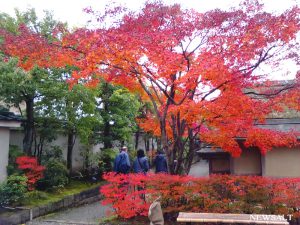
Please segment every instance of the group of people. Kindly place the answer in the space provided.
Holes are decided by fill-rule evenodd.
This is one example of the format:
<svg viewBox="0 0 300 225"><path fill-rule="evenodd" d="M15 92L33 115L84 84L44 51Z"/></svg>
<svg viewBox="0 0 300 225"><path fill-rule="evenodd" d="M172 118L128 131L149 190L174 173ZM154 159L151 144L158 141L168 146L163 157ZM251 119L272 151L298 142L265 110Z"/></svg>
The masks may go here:
<svg viewBox="0 0 300 225"><path fill-rule="evenodd" d="M114 172L125 174L129 173L131 169L131 165L128 153L127 152L127 147L125 146L120 149L120 153L116 156L114 163ZM133 164L133 172L136 173L142 173L146 174L150 169L150 167L148 159L145 155L145 154L144 150L140 149L137 152L137 156L134 161ZM166 157L162 151L157 151L157 153L153 163L155 167L155 172L158 173L168 173L168 169Z"/></svg>

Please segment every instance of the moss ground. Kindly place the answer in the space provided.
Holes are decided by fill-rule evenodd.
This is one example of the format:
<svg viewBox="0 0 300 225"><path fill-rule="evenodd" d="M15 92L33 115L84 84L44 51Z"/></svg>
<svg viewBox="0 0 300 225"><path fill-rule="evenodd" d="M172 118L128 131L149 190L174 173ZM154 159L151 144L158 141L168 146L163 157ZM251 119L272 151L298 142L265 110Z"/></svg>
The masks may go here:
<svg viewBox="0 0 300 225"><path fill-rule="evenodd" d="M53 202L58 201L62 199L67 196L79 193L82 191L96 187L101 185L102 183L101 182L90 184L92 183L77 181L71 181L70 184L65 187L65 188L54 191L49 192L43 191L37 191L36 195L31 197L32 198L27 198L22 201L22 205L25 207L33 207Z"/></svg>

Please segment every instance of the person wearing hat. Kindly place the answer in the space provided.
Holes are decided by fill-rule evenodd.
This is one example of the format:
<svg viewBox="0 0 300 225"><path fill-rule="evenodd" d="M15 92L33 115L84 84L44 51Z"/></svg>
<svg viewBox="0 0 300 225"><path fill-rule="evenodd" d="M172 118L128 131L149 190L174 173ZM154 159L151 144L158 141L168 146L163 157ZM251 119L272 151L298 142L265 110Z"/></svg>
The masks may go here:
<svg viewBox="0 0 300 225"><path fill-rule="evenodd" d="M124 146L120 149L120 152L116 157L114 161L114 172L125 174L128 174L130 170L131 167L129 157L127 152L127 148L128 147Z"/></svg>

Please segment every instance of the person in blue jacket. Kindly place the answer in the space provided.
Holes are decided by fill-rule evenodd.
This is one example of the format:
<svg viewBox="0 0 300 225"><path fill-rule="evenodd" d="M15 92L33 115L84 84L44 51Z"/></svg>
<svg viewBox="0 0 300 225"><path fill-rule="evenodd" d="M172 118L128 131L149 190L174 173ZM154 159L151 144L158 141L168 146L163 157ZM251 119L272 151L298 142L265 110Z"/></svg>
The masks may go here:
<svg viewBox="0 0 300 225"><path fill-rule="evenodd" d="M168 167L166 158L163 152L159 150L158 149L157 154L154 160L155 170L156 173L168 173Z"/></svg>
<svg viewBox="0 0 300 225"><path fill-rule="evenodd" d="M125 174L129 173L131 167L129 157L127 152L127 148L128 147L124 146L120 149L120 152L116 157L114 161L114 172Z"/></svg>
<svg viewBox="0 0 300 225"><path fill-rule="evenodd" d="M135 160L134 161L133 165L133 169L135 173L142 173L146 174L149 170L149 163L147 157L145 155L144 150L140 149L137 152L137 156Z"/></svg>

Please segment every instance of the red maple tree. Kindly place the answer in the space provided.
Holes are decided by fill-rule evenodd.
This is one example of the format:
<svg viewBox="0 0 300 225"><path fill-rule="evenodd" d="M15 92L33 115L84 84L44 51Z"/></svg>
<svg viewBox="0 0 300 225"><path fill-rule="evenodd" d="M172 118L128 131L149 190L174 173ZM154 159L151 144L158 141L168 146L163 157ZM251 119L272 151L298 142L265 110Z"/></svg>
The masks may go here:
<svg viewBox="0 0 300 225"><path fill-rule="evenodd" d="M235 137L245 137L247 146L257 145L263 153L275 146L290 145L297 144L296 134L260 129L254 126L256 120L263 121L271 112L283 110L284 106L284 95L289 96L292 92L274 90L267 87L273 86L274 82L267 82L265 77L254 72L261 64L268 63L274 65L284 59L298 59L293 49L297 46L295 38L299 30L299 8L295 7L285 12L281 15L274 15L264 12L261 5L256 1L245 1L239 8L228 11L214 10L201 14L191 10L182 10L179 5L167 6L159 2L146 4L141 12L124 15L120 23L112 27L89 31L79 31L72 34L81 38L76 42L78 50L86 53L79 65L82 70L73 76L75 83L80 79L85 79L89 82L98 80L92 78L91 74L98 74L111 82L123 85L133 91L140 92L144 100L151 102L153 111L144 120L140 120L140 125L143 129L161 137L161 142L167 154L171 173L179 173L182 169L188 172L192 162L198 140L220 147L236 156L240 154L241 148ZM298 83L290 87L282 87L282 89L293 89L293 100L289 107L299 107L299 92L296 88ZM256 94L266 96L262 99L255 98L244 91L251 89ZM265 81L262 89L256 84Z"/></svg>
<svg viewBox="0 0 300 225"><path fill-rule="evenodd" d="M43 174L44 169L45 171L45 167L38 164L37 158L33 157L23 156L21 156L16 159L16 163L18 164L18 168L24 171L27 178L28 191L29 190L33 190L35 189L35 185L37 181L44 177Z"/></svg>
<svg viewBox="0 0 300 225"><path fill-rule="evenodd" d="M123 18L117 22L107 26L101 16L97 16L101 29L78 29L73 32L67 32L53 43L48 43L43 47L44 37L38 36L32 39L31 35L24 32L17 35L7 35L7 39L3 46L3 51L10 55L20 57L20 66L27 70L36 65L46 67L72 65L78 68L73 74L71 85L77 82L84 82L88 85L95 85L101 77L112 83L121 84L133 92L139 93L143 100L151 103L152 110L145 119L139 119L140 127L160 137L161 143L166 152L171 173L189 172L199 141L219 147L237 157L241 152L241 145L236 141L236 137L244 137L246 146L258 146L264 154L275 146L293 146L297 144L297 134L293 132L286 133L259 128L255 125L256 121L264 122L271 112L289 109L299 110L299 78L292 84L283 86L279 89L274 89L275 82L268 82L268 76L260 74L256 69L265 64L275 67L286 59L293 60L299 63L297 36L300 28L299 16L300 9L296 6L278 15L265 12L262 4L255 0L242 2L239 7L225 11L218 9L202 13L183 9L177 4L168 6L160 2L148 2L141 11L125 13L120 9L106 11L104 16ZM21 51L25 42L27 47ZM254 96L264 96L258 99Z"/></svg>

